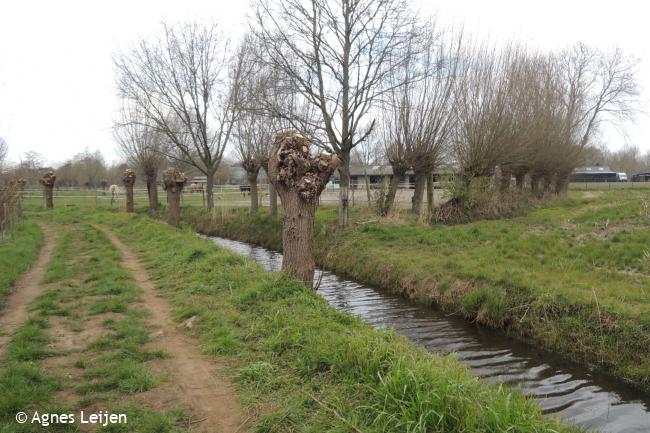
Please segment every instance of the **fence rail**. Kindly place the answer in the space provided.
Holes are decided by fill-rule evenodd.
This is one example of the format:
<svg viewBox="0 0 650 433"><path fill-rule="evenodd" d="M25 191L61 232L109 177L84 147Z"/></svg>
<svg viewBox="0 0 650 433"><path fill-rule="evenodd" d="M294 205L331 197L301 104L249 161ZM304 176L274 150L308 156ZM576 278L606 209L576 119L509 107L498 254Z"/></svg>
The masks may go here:
<svg viewBox="0 0 650 433"><path fill-rule="evenodd" d="M114 199L109 190L74 188L55 188L54 193L55 206L62 206L66 207L70 205L85 206L100 208L124 208L126 204L126 198L122 188ZM213 192L215 206L233 207L248 206L250 202L249 192L245 190L248 185L215 185ZM575 182L569 184L569 190L646 189L650 190L650 182ZM350 205L354 207L368 206L368 201L365 183L361 182L350 187ZM206 201L205 190L191 190L188 186L181 196L182 204L188 206L204 206ZM413 185L407 184L401 184L396 195L396 205L402 208L407 208L411 206L411 199L413 192ZM42 189L24 189L21 193L23 201L31 205L42 205L44 200ZM339 200L339 186L330 184L323 192L320 199L320 203L335 205ZM133 189L135 205L146 206L148 202L148 193L146 187L138 187ZM264 206L269 206L269 184L259 184L258 189L259 205ZM444 198L444 191L441 183L435 183L435 190L434 203L441 203ZM380 183L370 184L371 202L376 200L377 192L385 186ZM164 203L166 199L166 194L163 189L158 187L159 201Z"/></svg>
<svg viewBox="0 0 650 433"><path fill-rule="evenodd" d="M569 189L574 190L594 190L617 189L650 189L650 182L573 182L569 184Z"/></svg>

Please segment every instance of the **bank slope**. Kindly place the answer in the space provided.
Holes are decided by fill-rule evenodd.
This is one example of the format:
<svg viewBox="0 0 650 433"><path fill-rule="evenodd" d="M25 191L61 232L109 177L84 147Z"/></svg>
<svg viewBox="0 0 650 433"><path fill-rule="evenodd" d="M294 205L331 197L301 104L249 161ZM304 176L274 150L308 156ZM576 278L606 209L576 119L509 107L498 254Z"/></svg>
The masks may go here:
<svg viewBox="0 0 650 433"><path fill-rule="evenodd" d="M200 340L206 353L229 359L243 400L255 420L255 432L301 431L306 432L483 432L576 432L555 419L544 417L534 402L505 387L486 384L472 376L452 357L432 355L390 332L377 331L350 315L334 310L324 300L295 280L279 273L267 273L251 261L216 247L210 242L197 238L192 231L179 231L143 216L105 213L97 217L98 221L112 228L122 241L137 251L156 283L173 304L175 317L179 322L195 316L193 332Z"/></svg>
<svg viewBox="0 0 650 433"><path fill-rule="evenodd" d="M497 221L486 221L456 226L421 226L388 220L368 222L368 217L359 218L346 230L336 228L334 211L326 207L317 214L317 251L319 265L356 281L398 292L406 297L438 307L489 327L502 329L512 335L564 355L577 362L594 366L641 389L650 390L650 239L650 216L647 211L647 193L638 191L614 191L595 194L576 194L519 218ZM244 211L211 217L197 210L186 210L185 220L202 232L260 244L273 249L281 249L281 223L264 214L250 216Z"/></svg>

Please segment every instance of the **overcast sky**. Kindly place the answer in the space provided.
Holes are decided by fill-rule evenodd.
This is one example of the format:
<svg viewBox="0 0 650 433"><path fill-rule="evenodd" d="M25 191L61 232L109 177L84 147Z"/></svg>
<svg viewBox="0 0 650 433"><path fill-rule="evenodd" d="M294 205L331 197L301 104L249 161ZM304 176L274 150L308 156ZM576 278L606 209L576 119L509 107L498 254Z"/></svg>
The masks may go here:
<svg viewBox="0 0 650 433"><path fill-rule="evenodd" d="M110 130L118 102L115 91L111 55L139 37L158 32L161 20L174 21L216 19L235 35L246 30L247 1L233 0L113 0L109 2L0 0L0 133L10 145L10 160L17 161L20 155L31 150L39 152L52 164L60 163L86 148L93 150L100 149L109 162L119 160ZM579 41L607 49L617 45L641 60L638 77L642 88L642 109L650 113L650 54L648 14L643 2L628 0L609 1L549 0L536 2L516 0L414 0L414 6L426 14L437 14L439 22L464 23L465 29L493 40L517 39L542 49L560 49ZM610 148L617 149L626 143L635 144L645 151L650 151L650 117L642 113L635 124L627 124L624 133L609 127L603 138Z"/></svg>

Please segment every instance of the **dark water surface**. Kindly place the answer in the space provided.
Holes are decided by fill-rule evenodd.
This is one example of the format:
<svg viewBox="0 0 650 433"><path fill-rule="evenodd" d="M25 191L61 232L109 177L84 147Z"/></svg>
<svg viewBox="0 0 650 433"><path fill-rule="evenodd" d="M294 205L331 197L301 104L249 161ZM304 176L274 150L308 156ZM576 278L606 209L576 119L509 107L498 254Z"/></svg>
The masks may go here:
<svg viewBox="0 0 650 433"><path fill-rule="evenodd" d="M472 373L490 382L507 384L535 398L545 413L554 414L572 423L597 431L616 433L650 433L650 397L591 371L568 363L548 352L541 351L493 331L480 328L461 319L450 317L439 311L411 303L398 296L343 279L324 270L318 292L334 307L362 318L376 328L393 328L400 334L436 353L453 353L463 363L469 366ZM245 243L217 237L208 237L216 244L253 259L269 271L279 271L283 254Z"/></svg>

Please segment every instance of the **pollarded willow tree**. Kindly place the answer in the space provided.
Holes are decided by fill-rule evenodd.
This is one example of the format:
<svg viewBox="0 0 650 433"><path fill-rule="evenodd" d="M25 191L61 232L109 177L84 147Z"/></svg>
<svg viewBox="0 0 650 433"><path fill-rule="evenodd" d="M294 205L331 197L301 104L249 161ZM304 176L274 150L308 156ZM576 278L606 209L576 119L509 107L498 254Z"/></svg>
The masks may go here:
<svg viewBox="0 0 650 433"><path fill-rule="evenodd" d="M563 52L543 55L510 45L499 51L481 49L468 55L462 76L456 91L458 121L452 149L464 185L468 187L473 179L492 176L498 166L501 170L501 191L508 190L512 174L519 188L523 188L526 175L530 180L530 189L539 196L547 192L560 193L565 189L570 175L574 168L581 163L584 151L604 122L620 122L632 118L636 112L637 82L635 77L637 61L625 55L618 49L608 53L579 44Z"/></svg>
<svg viewBox="0 0 650 433"><path fill-rule="evenodd" d="M180 203L182 191L188 179L184 173L173 167L169 167L162 173L162 185L167 194L169 210L168 211L168 223L173 226L178 228L180 225Z"/></svg>
<svg viewBox="0 0 650 433"><path fill-rule="evenodd" d="M273 142L273 138L275 131L272 120L261 115L252 113L245 113L237 120L235 135L235 150L238 156L242 166L246 172L247 180L250 187L250 195L251 203L250 207L251 213L257 212L259 200L258 197L258 177L260 169L264 168L268 172L268 167L269 155Z"/></svg>
<svg viewBox="0 0 650 433"><path fill-rule="evenodd" d="M446 155L456 121L454 106L455 87L461 60L462 37L458 35L438 33L432 26L413 39L414 46L403 67L398 71L399 75L398 81L404 83L392 90L390 103L387 107L387 119L389 150L389 160L399 161L400 149L404 165L398 168L398 176L403 176L407 166L413 169L415 177L415 186L412 202L412 212L419 214L424 214L424 191L428 189L428 209L432 208L433 192L432 175L434 170L440 166ZM394 167L399 164L391 162Z"/></svg>
<svg viewBox="0 0 650 433"><path fill-rule="evenodd" d="M147 189L150 211L155 212L159 207L157 178L159 172L166 160L165 154L169 154L168 138L148 122L145 116L135 108L125 105L121 111L120 119L114 125L113 131L120 152L125 159L139 169L144 176Z"/></svg>
<svg viewBox="0 0 650 433"><path fill-rule="evenodd" d="M275 116L272 107L277 107L281 105L281 100L287 100L286 92L279 92L277 74L269 67L267 62L261 61L266 55L259 40L250 34L246 34L243 39L238 49L237 58L248 72L242 79L240 105L242 112L236 123L234 134L235 151L246 173L247 179L250 186L251 212L256 213L259 204L257 179L261 168L265 171L268 178L268 169L269 155L276 132L281 129L280 124L281 120ZM272 216L277 216L277 193L274 186L270 182L269 189L270 212ZM282 112L290 112L285 108Z"/></svg>
<svg viewBox="0 0 650 433"><path fill-rule="evenodd" d="M114 63L117 74L117 86L121 95L142 112L151 125L164 134L174 149L168 156L193 166L207 177L207 205L210 210L214 206L213 179L221 161L239 113L240 81L247 72L243 70L244 64L229 53L229 41L217 28L216 24L203 25L188 23L177 26L163 24L162 35L156 39L139 41L132 50L115 55Z"/></svg>
<svg viewBox="0 0 650 433"><path fill-rule="evenodd" d="M134 212L134 186L136 179L136 173L131 169L126 169L122 175L122 181L124 185L126 194L126 212Z"/></svg>
<svg viewBox="0 0 650 433"><path fill-rule="evenodd" d="M513 128L513 118L509 110L510 90L507 71L509 66L518 53L512 46L501 50L480 48L476 50L466 52L463 67L455 91L455 107L457 122L451 148L454 159L459 166L461 183L467 188L474 178L491 176L503 155L507 153L510 142L509 135Z"/></svg>
<svg viewBox="0 0 650 433"><path fill-rule="evenodd" d="M296 131L285 131L276 136L270 155L269 164L269 178L275 185L281 199L284 211L283 222L283 254L282 270L289 271L305 283L308 287L312 287L315 267L314 242L314 226L315 210L320 195L330 177L341 161L334 155L324 154L314 156L310 155L310 141Z"/></svg>
<svg viewBox="0 0 650 433"><path fill-rule="evenodd" d="M380 215L385 216L390 212L394 205L395 199L401 180L406 174L410 167L409 163L406 157L406 145L403 126L395 119L391 117L385 117L381 128L384 145L384 151L385 157L392 169L392 175L386 192L378 206ZM397 110L391 113L396 114Z"/></svg>
<svg viewBox="0 0 650 433"><path fill-rule="evenodd" d="M44 193L45 209L53 209L53 190L56 180L56 176L53 171L49 171L43 175L39 180L44 189Z"/></svg>
<svg viewBox="0 0 650 433"><path fill-rule="evenodd" d="M337 154L341 162L340 167L339 224L347 225L349 204L348 199L350 180L350 154L353 148L368 138L375 126L375 121L372 117L373 110L381 97L388 89L386 79L393 69L401 65L414 19L405 0L259 0L255 17L255 33L268 53L269 65L280 72L280 76L287 81L306 103L318 110L321 122L315 125L323 136L326 149ZM295 122L296 113L285 113L284 118ZM281 106L276 112L282 116Z"/></svg>
<svg viewBox="0 0 650 433"><path fill-rule="evenodd" d="M639 60L627 55L619 47L608 53L580 43L556 56L561 80L560 94L566 111L566 141L572 143L573 164L561 164L556 174L556 192L565 191L570 173L581 159L581 155L601 126L607 122L617 124L634 119L638 111L638 103L639 89L637 77Z"/></svg>

